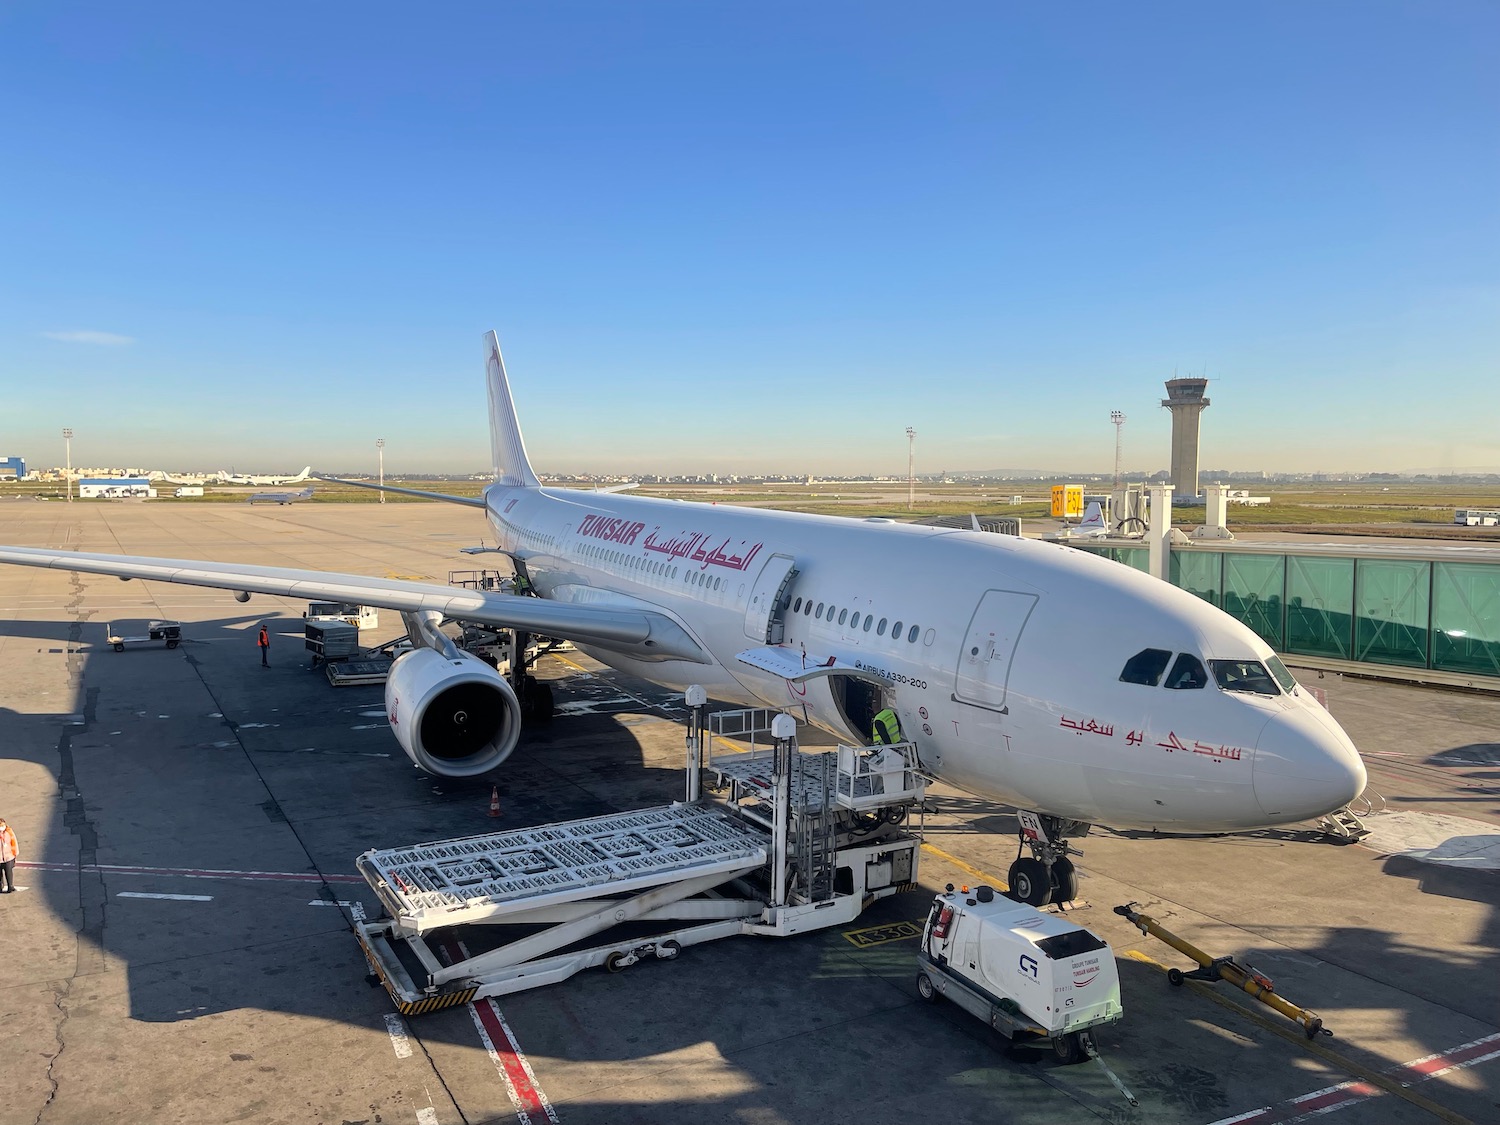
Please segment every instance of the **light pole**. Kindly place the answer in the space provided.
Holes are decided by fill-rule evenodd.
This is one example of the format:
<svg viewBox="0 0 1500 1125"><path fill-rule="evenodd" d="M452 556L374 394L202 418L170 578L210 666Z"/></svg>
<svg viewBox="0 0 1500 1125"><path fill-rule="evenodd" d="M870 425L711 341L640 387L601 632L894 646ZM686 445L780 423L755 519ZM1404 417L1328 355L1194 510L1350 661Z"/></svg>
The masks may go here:
<svg viewBox="0 0 1500 1125"><path fill-rule="evenodd" d="M70 427L66 427L61 431L65 440L66 458L66 477L67 499L70 504L73 498L72 489L71 462L71 439L74 431Z"/></svg>
<svg viewBox="0 0 1500 1125"><path fill-rule="evenodd" d="M1121 474L1121 448L1122 428L1127 417L1119 410L1115 410L1110 413L1110 418L1116 429L1114 488L1119 489Z"/></svg>
<svg viewBox="0 0 1500 1125"><path fill-rule="evenodd" d="M383 488L384 479L383 462L383 452L386 440L382 437L376 439L376 445L378 453L379 463L379 482L382 488L380 496L380 503L384 504L387 500Z"/></svg>
<svg viewBox="0 0 1500 1125"><path fill-rule="evenodd" d="M907 427L905 431L908 441L908 483L909 487L908 506L909 511L914 508L914 477L913 473L914 457L914 440L916 431L911 427Z"/></svg>

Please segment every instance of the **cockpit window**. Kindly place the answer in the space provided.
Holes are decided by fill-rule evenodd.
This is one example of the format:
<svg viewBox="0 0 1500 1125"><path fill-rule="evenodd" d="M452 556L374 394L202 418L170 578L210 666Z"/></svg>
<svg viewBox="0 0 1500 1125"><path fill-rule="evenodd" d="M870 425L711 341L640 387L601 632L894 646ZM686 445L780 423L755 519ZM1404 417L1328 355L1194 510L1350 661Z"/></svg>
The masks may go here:
<svg viewBox="0 0 1500 1125"><path fill-rule="evenodd" d="M1267 660L1267 665L1271 673L1280 685L1284 692L1291 694L1297 685L1297 681L1279 658L1273 655Z"/></svg>
<svg viewBox="0 0 1500 1125"><path fill-rule="evenodd" d="M1210 663L1217 683L1223 690L1275 696L1280 694L1275 681L1260 662L1245 660L1212 660Z"/></svg>
<svg viewBox="0 0 1500 1125"><path fill-rule="evenodd" d="M1180 653L1177 658L1167 678L1164 686L1169 689L1201 689L1207 685L1207 675L1200 660L1194 655L1187 653Z"/></svg>
<svg viewBox="0 0 1500 1125"><path fill-rule="evenodd" d="M1127 662L1119 678L1121 682L1140 684L1153 687L1157 685L1171 658L1171 653L1166 650L1149 648L1132 656Z"/></svg>

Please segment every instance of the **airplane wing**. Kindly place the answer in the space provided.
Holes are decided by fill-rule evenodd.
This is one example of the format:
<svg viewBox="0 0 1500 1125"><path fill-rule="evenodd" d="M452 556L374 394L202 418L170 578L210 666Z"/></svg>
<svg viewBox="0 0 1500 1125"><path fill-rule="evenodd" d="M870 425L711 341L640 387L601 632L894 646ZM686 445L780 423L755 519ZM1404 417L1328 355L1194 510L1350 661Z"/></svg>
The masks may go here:
<svg viewBox="0 0 1500 1125"><path fill-rule="evenodd" d="M418 490L378 484L370 482L347 480L316 473L312 476L316 479L338 484L400 494L453 503L484 509L487 503L483 496L469 497L431 491Z"/></svg>
<svg viewBox="0 0 1500 1125"><path fill-rule="evenodd" d="M341 601L400 611L430 610L467 621L523 630L562 640L570 640L650 660L677 659L709 664L710 656L679 624L664 614L652 610L560 603L540 598L461 589L448 586L341 573L187 560L73 552L21 547L0 547L0 563L5 563L209 587L310 600Z"/></svg>
<svg viewBox="0 0 1500 1125"><path fill-rule="evenodd" d="M837 675L854 677L877 683L883 682L878 674L871 670L863 669L832 656L822 657L781 646L765 646L740 652L736 658L742 663L779 676L791 682L805 682L813 679Z"/></svg>

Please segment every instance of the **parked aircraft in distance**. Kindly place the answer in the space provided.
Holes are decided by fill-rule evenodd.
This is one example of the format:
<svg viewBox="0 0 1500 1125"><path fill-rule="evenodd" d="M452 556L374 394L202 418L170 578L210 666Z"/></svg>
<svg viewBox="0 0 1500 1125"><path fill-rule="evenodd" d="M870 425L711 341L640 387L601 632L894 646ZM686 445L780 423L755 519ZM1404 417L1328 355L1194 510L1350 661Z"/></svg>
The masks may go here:
<svg viewBox="0 0 1500 1125"><path fill-rule="evenodd" d="M486 336L494 483L475 499L387 486L387 490L476 507L537 597L308 570L10 547L0 548L0 561L224 588L240 592L343 601L402 611L416 647L393 664L385 695L393 735L416 765L437 775L470 776L493 770L514 750L525 718L550 713L550 693L517 661L508 679L460 649L437 628L445 617L512 628L523 651L526 632L564 639L609 665L674 689L701 683L718 700L783 708L845 740L870 741L873 715L891 707L927 771L961 788L1018 807L1029 854L1010 867L1012 893L1034 904L1074 898L1078 882L1068 842L1097 822L1121 828L1224 832L1308 820L1339 810L1362 793L1366 769L1347 735L1251 629L1181 589L1125 566L1058 544L965 530L541 487L527 458L497 338Z"/></svg>
<svg viewBox="0 0 1500 1125"><path fill-rule="evenodd" d="M237 475L233 473L220 470L218 474L219 480L224 483L246 485L283 485L304 482L312 475L310 464L299 473L292 476L258 475Z"/></svg>
<svg viewBox="0 0 1500 1125"><path fill-rule="evenodd" d="M314 488L310 486L298 492L276 491L266 491L254 493L249 497L247 502L251 504L267 502L283 505L307 500L313 497Z"/></svg>

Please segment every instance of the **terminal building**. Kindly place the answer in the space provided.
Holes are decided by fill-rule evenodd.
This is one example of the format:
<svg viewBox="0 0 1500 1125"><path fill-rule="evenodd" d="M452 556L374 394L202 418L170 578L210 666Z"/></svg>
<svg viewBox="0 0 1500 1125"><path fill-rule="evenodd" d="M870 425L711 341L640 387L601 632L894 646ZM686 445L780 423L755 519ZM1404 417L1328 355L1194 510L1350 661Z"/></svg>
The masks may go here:
<svg viewBox="0 0 1500 1125"><path fill-rule="evenodd" d="M26 476L26 467L23 458L12 455L0 458L0 480L20 480Z"/></svg>

